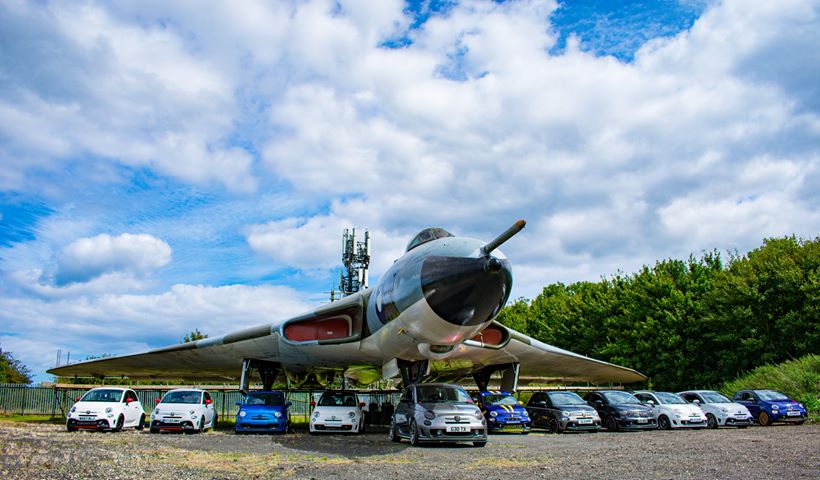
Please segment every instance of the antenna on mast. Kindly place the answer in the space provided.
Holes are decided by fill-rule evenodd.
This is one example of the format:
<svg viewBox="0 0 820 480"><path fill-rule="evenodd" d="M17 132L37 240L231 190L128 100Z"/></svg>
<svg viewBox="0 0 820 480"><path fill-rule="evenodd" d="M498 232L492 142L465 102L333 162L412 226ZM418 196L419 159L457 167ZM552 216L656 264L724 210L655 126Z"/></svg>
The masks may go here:
<svg viewBox="0 0 820 480"><path fill-rule="evenodd" d="M344 229L343 235L342 254L343 269L340 275L339 291L342 297L350 295L368 287L368 271L370 259L370 238L369 231L365 230L363 241L357 241L355 228L350 229ZM333 301L333 293L330 300Z"/></svg>

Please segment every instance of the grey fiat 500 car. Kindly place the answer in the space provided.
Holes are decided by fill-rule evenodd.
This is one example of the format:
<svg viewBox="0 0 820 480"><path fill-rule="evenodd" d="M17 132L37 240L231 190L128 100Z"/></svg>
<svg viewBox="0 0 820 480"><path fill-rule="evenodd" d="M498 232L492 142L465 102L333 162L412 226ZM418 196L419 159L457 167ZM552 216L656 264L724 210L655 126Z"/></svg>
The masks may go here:
<svg viewBox="0 0 820 480"><path fill-rule="evenodd" d="M389 436L392 441L398 442L405 438L413 445L423 442L472 442L475 447L485 447L487 439L487 429L484 417L467 392L461 386L449 384L422 384L408 386L403 392L390 423Z"/></svg>

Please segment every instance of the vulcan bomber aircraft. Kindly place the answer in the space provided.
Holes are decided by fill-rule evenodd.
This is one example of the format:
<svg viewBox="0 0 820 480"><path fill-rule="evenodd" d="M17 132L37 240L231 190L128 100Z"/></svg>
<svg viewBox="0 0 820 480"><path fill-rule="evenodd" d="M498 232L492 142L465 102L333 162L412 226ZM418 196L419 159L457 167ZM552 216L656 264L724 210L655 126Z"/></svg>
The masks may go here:
<svg viewBox="0 0 820 480"><path fill-rule="evenodd" d="M284 384L294 388L327 384L340 376L365 385L380 379L400 377L404 385L427 381L459 381L471 378L484 391L493 374L499 374L503 391L515 391L520 379L534 378L566 382L629 383L646 379L634 370L579 355L541 342L493 321L510 296L513 279L510 262L498 247L526 226L522 219L489 243L471 238L457 237L442 228L425 228L410 241L404 254L389 268L376 285L320 307L304 315L201 340L151 350L147 352L86 361L54 368L49 373L63 377L127 377L131 379L179 379L200 382L240 381L241 389L246 391L254 371L259 374L265 389Z"/></svg>

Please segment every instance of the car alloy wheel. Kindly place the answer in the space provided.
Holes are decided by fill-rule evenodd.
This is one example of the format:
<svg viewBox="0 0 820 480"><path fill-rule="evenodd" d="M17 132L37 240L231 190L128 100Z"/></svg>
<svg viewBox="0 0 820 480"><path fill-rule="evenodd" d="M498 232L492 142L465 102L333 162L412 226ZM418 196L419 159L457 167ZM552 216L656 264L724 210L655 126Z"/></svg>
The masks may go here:
<svg viewBox="0 0 820 480"><path fill-rule="evenodd" d="M766 412L762 411L761 411L758 416L758 421L759 425L764 426L769 426L771 423L770 418Z"/></svg>
<svg viewBox="0 0 820 480"><path fill-rule="evenodd" d="M143 414L141 414L139 421L135 427L136 430L140 430L140 431L144 429L145 421L145 415Z"/></svg>
<svg viewBox="0 0 820 480"><path fill-rule="evenodd" d="M124 422L124 418L121 414L118 418L114 428L113 427L113 432L120 432L123 428Z"/></svg>
<svg viewBox="0 0 820 480"><path fill-rule="evenodd" d="M708 415L707 413L707 427L713 429L719 428L718 427L718 423L715 416L713 414L709 413Z"/></svg>
<svg viewBox="0 0 820 480"><path fill-rule="evenodd" d="M558 420L554 418L550 418L548 422L547 428L550 433L560 433L560 426Z"/></svg>
<svg viewBox="0 0 820 480"><path fill-rule="evenodd" d="M669 430L673 427L671 427L671 423L668 417L664 415L661 415L658 420L658 425L660 429L665 430Z"/></svg>
<svg viewBox="0 0 820 480"><path fill-rule="evenodd" d="M410 444L413 446L417 446L419 443L419 433L417 425L415 420L411 420L410 427Z"/></svg>
<svg viewBox="0 0 820 480"><path fill-rule="evenodd" d="M614 432L618 431L619 428L616 420L613 415L612 417L611 415L606 417L605 424L607 430Z"/></svg>

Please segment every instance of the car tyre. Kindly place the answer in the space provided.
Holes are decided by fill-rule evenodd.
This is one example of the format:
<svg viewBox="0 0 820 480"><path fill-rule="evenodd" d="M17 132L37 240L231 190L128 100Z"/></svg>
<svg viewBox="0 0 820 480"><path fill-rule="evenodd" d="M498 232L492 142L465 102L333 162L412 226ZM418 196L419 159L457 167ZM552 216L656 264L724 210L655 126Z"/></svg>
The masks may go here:
<svg viewBox="0 0 820 480"><path fill-rule="evenodd" d="M415 420L411 420L410 427L410 444L413 446L417 446L419 443L419 434L418 427Z"/></svg>
<svg viewBox="0 0 820 480"><path fill-rule="evenodd" d="M211 429L215 431L218 423L218 414L214 413L214 415L212 420Z"/></svg>
<svg viewBox="0 0 820 480"><path fill-rule="evenodd" d="M139 421L135 427L136 430L141 431L144 429L145 423L145 415L143 414L141 414Z"/></svg>
<svg viewBox="0 0 820 480"><path fill-rule="evenodd" d="M77 430L77 428L69 425L66 426L68 432L76 432Z"/></svg>
<svg viewBox="0 0 820 480"><path fill-rule="evenodd" d="M203 415L200 420L200 423L199 428L197 433L203 433L205 430L205 419Z"/></svg>
<svg viewBox="0 0 820 480"><path fill-rule="evenodd" d="M706 418L707 416L707 428L713 429L717 429L719 425L718 424L716 417L712 414L711 413L707 413Z"/></svg>
<svg viewBox="0 0 820 480"><path fill-rule="evenodd" d="M392 418L389 427L389 439L393 442L400 442L400 436L399 436L397 428L395 424L395 420L393 419Z"/></svg>
<svg viewBox="0 0 820 480"><path fill-rule="evenodd" d="M764 426L770 426L771 424L770 418L768 414L764 411L761 411L758 416L758 421L759 425Z"/></svg>
<svg viewBox="0 0 820 480"><path fill-rule="evenodd" d="M668 417L664 415L661 415L658 419L658 425L659 429L664 430L671 430L672 426L670 421Z"/></svg>
<svg viewBox="0 0 820 480"><path fill-rule="evenodd" d="M614 416L610 415L606 417L605 418L605 427L608 431L613 432L617 432L619 429L617 421Z"/></svg>
<svg viewBox="0 0 820 480"><path fill-rule="evenodd" d="M124 423L124 416L120 415L117 420L116 424L112 430L114 432L118 432L122 431Z"/></svg>
<svg viewBox="0 0 820 480"><path fill-rule="evenodd" d="M153 434L157 434L161 431L157 428L151 427L149 427L149 433Z"/></svg>
<svg viewBox="0 0 820 480"><path fill-rule="evenodd" d="M548 420L547 425L547 430L551 433L555 433L553 434L559 433L561 432L560 427L560 425L557 419L553 417L552 417Z"/></svg>
<svg viewBox="0 0 820 480"><path fill-rule="evenodd" d="M802 420L794 423L796 424L794 425L803 425L804 423L804 421Z"/></svg>

